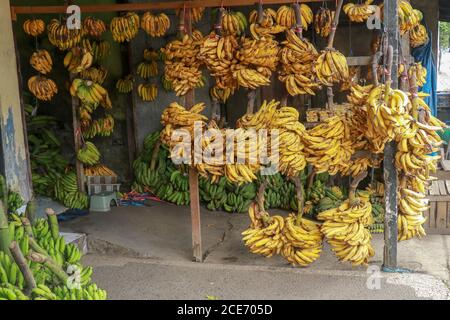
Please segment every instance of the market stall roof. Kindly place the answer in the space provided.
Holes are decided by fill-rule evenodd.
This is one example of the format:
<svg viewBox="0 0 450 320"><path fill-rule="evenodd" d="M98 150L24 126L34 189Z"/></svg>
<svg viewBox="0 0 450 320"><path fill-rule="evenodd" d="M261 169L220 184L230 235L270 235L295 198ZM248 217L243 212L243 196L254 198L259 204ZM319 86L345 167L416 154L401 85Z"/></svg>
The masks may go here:
<svg viewBox="0 0 450 320"><path fill-rule="evenodd" d="M439 20L441 21L450 22L450 1L446 0L440 0L440 7Z"/></svg>

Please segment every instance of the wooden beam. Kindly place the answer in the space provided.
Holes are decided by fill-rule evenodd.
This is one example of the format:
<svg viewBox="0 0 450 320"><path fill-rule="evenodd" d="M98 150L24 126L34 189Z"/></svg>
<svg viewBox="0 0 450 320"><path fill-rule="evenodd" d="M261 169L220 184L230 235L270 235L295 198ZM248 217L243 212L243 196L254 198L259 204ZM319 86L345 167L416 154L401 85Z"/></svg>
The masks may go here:
<svg viewBox="0 0 450 320"><path fill-rule="evenodd" d="M345 57L347 58L347 62L349 66L366 66L371 64L373 56L354 56L350 57ZM407 62L408 63L412 63L414 62L414 58L411 56L409 56L405 58Z"/></svg>
<svg viewBox="0 0 450 320"><path fill-rule="evenodd" d="M397 149L397 145L395 140L386 144L384 155L384 169L385 191L385 217L384 246L383 269L390 271L397 269L397 239L398 235L397 220L398 219L397 198L398 181L397 172L395 165L395 157ZM388 41L388 45L393 49L388 58L388 71L390 68L390 74L387 74L387 78L392 80L392 88L398 88L398 60L399 34L398 11L398 0L385 0L384 5L385 29L387 33Z"/></svg>
<svg viewBox="0 0 450 320"><path fill-rule="evenodd" d="M78 151L81 147L81 136L82 134L78 117L78 113L79 101L78 97L72 97L71 101L72 103L72 120L73 124L74 142L74 148L75 154L77 182L78 190L81 192L85 192L86 188L85 187L84 165L77 159L77 155ZM75 79L75 75L71 73L70 78L71 82Z"/></svg>
<svg viewBox="0 0 450 320"><path fill-rule="evenodd" d="M219 7L222 5L226 7L243 6L253 6L258 0L210 0L206 1L202 0L194 0L192 1L165 1L150 3L135 3L113 4L84 5L80 5L81 13L88 13L111 12L134 11L158 10L179 9L186 5L186 8L207 7ZM31 14L36 15L41 14L62 13L66 13L67 6L11 6L11 17L13 21L17 21L17 15L22 14ZM290 2L287 0L264 0L264 4L285 4ZM313 3L330 2L334 0L300 0L299 3Z"/></svg>

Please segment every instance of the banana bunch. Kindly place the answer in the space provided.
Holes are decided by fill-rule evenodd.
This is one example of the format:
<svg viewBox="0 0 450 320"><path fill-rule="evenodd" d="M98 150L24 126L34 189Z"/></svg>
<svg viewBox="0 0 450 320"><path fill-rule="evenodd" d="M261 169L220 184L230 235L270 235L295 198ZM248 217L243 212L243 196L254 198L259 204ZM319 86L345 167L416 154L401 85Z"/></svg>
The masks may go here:
<svg viewBox="0 0 450 320"><path fill-rule="evenodd" d="M239 46L237 39L232 35L220 37L213 32L202 41L200 49L199 56L202 61L206 66L211 76L215 78L217 90L221 90L229 93L230 95L238 86L237 80L233 78L233 70L238 62L235 58L235 54Z"/></svg>
<svg viewBox="0 0 450 320"><path fill-rule="evenodd" d="M193 7L195 8L190 8L190 16L192 20L193 23L197 23L202 19L205 8L203 7ZM182 13L184 9L182 8L177 10L177 16L180 17L181 17L181 13Z"/></svg>
<svg viewBox="0 0 450 320"><path fill-rule="evenodd" d="M44 49L42 50L38 50L33 53L30 59L30 64L34 69L42 74L47 74L51 72L53 65L52 59L48 51Z"/></svg>
<svg viewBox="0 0 450 320"><path fill-rule="evenodd" d="M42 34L45 30L45 23L43 20L39 19L27 19L23 24L23 29L26 34L31 36L36 37Z"/></svg>
<svg viewBox="0 0 450 320"><path fill-rule="evenodd" d="M203 82L202 73L200 69L201 63L199 56L200 48L202 40L198 39L196 40L188 35L185 35L182 40L175 40L167 44L165 48L161 48L161 52L165 57L165 72L164 76L165 80L170 82L177 96L183 96L190 90L200 86Z"/></svg>
<svg viewBox="0 0 450 320"><path fill-rule="evenodd" d="M415 75L417 83L418 86L421 87L425 85L427 81L427 73L428 73L426 68L422 66L423 65L419 62L420 63L415 63L409 67L408 74L410 78L414 75Z"/></svg>
<svg viewBox="0 0 450 320"><path fill-rule="evenodd" d="M276 34L286 31L287 28L285 26L279 25L276 22L277 12L270 8L268 8L263 10L261 21L259 19L258 12L254 9L250 14L249 18L250 26L250 32L253 38L257 40L261 39L263 37L270 37Z"/></svg>
<svg viewBox="0 0 450 320"><path fill-rule="evenodd" d="M94 120L85 125L81 125L81 130L84 138L88 139L92 139L96 136L107 137L111 136L114 130L115 122L113 116L109 114L104 118Z"/></svg>
<svg viewBox="0 0 450 320"><path fill-rule="evenodd" d="M323 50L315 63L315 68L317 77L321 84L328 86L334 86L332 84L346 81L349 77L349 70L346 58L343 54L333 48L327 48Z"/></svg>
<svg viewBox="0 0 450 320"><path fill-rule="evenodd" d="M347 96L347 99L349 103L353 104L355 106L363 106L367 104L367 101L370 94L374 86L372 85L368 85L364 86L357 84L353 84L350 88L350 92Z"/></svg>
<svg viewBox="0 0 450 320"><path fill-rule="evenodd" d="M298 204L296 198L295 191L295 185L288 179L284 176L278 173L266 178L269 182L265 190L264 195L264 208L267 210L273 208L277 208L285 210L298 210Z"/></svg>
<svg viewBox="0 0 450 320"><path fill-rule="evenodd" d="M316 13L314 21L315 32L319 35L324 38L328 37L331 31L332 25L334 19L335 13L335 11L331 11L330 9L321 7L317 13Z"/></svg>
<svg viewBox="0 0 450 320"><path fill-rule="evenodd" d="M319 173L328 172L333 175L337 173L338 169L337 165L341 162L343 155L347 156L343 147L342 141L345 137L346 125L344 119L338 116L335 116L328 119L321 124L307 131L303 136L303 142L305 146L306 159L308 163L312 164L316 172Z"/></svg>
<svg viewBox="0 0 450 320"><path fill-rule="evenodd" d="M102 35L104 33L108 30L105 24L102 20L94 18L89 16L84 19L83 18L82 29L84 34L96 38L100 38Z"/></svg>
<svg viewBox="0 0 450 320"><path fill-rule="evenodd" d="M8 212L15 213L18 209L24 205L24 201L19 193L10 190L8 191L7 200L7 206Z"/></svg>
<svg viewBox="0 0 450 320"><path fill-rule="evenodd" d="M157 15L153 15L151 12L147 12L142 16L141 23L141 28L148 34L153 37L161 37L166 34L170 27L170 21L169 17L165 14L161 13Z"/></svg>
<svg viewBox="0 0 450 320"><path fill-rule="evenodd" d="M87 141L83 146L83 147L78 150L77 155L77 159L84 164L92 166L98 163L100 159L100 153L96 146L91 142Z"/></svg>
<svg viewBox="0 0 450 320"><path fill-rule="evenodd" d="M110 43L107 41L90 41L89 39L85 38L82 41L82 46L86 51L91 52L94 57L94 60L97 61L101 60L107 57L110 53Z"/></svg>
<svg viewBox="0 0 450 320"><path fill-rule="evenodd" d="M86 194L78 191L76 172L71 171L66 174L62 176L55 180L54 187L54 194L56 199L64 204L68 208L80 209L84 209L88 207L89 200Z"/></svg>
<svg viewBox="0 0 450 320"><path fill-rule="evenodd" d="M91 284L85 288L79 289L70 289L66 286L62 287L58 287L54 288L55 300L107 300L107 294L105 290L99 289L95 284ZM47 292L43 297L48 300L52 300L45 297L54 298L50 294L49 296Z"/></svg>
<svg viewBox="0 0 450 320"><path fill-rule="evenodd" d="M381 159L374 159L367 157L362 157L364 158L351 159L350 162L346 163L346 164L341 166L340 173L343 176L350 176L355 177L362 173L367 171L369 167L372 168L378 168L380 165Z"/></svg>
<svg viewBox="0 0 450 320"><path fill-rule="evenodd" d="M235 163L226 163L225 166L225 175L229 181L238 184L250 183L257 179L255 174L259 169L259 165L255 164ZM249 151L254 153L257 152L257 148L253 148L255 149Z"/></svg>
<svg viewBox="0 0 450 320"><path fill-rule="evenodd" d="M319 258L322 248L323 236L319 225L309 220L303 219L297 225L297 218L294 214L290 214L285 220L285 226L283 230L284 244L281 254L289 263L295 266L297 265L305 267L312 263Z"/></svg>
<svg viewBox="0 0 450 320"><path fill-rule="evenodd" d="M45 77L41 75L33 76L28 80L28 88L33 95L38 99L44 101L50 101L58 93L58 89L54 81Z"/></svg>
<svg viewBox="0 0 450 320"><path fill-rule="evenodd" d="M129 93L133 91L135 81L133 75L129 74L131 75L129 75L122 79L118 79L118 80L116 83L116 89L121 93Z"/></svg>
<svg viewBox="0 0 450 320"><path fill-rule="evenodd" d="M277 24L285 27L289 29L294 28L297 24L295 12L293 7L284 5L278 8L276 19ZM308 30L308 26L313 22L314 18L313 13L310 7L305 4L300 4L301 21L301 25L303 30Z"/></svg>
<svg viewBox="0 0 450 320"><path fill-rule="evenodd" d="M102 164L100 164L93 166L84 168L84 172L85 176L110 176L117 177L117 175L114 171Z"/></svg>
<svg viewBox="0 0 450 320"><path fill-rule="evenodd" d="M283 238L283 231L285 222L283 217L278 215L274 216L269 216L268 212L258 212L256 204L252 204L249 208L249 215L252 223L249 228L242 232L243 240L246 247L248 247L251 253L258 254L268 257L281 253L284 245Z"/></svg>
<svg viewBox="0 0 450 320"><path fill-rule="evenodd" d="M70 73L78 73L82 71L86 70L91 67L94 61L94 57L92 53L85 49L78 47L73 47L66 55L64 59L64 65Z"/></svg>
<svg viewBox="0 0 450 320"><path fill-rule="evenodd" d="M277 13L276 11L270 8L267 8L263 10L263 14L261 22L259 24L258 17L259 19L257 10L252 10L249 15L249 19L248 20L250 24L258 24L262 27L265 28L269 28L275 25L276 25L276 21Z"/></svg>
<svg viewBox="0 0 450 320"><path fill-rule="evenodd" d="M8 285L16 287L21 290L24 288L24 278L16 262L11 259L7 254L0 250L0 281L2 285L8 284ZM0 296L2 295L0 288Z"/></svg>
<svg viewBox="0 0 450 320"><path fill-rule="evenodd" d="M112 109L112 103L109 97L109 95L105 88L104 88L99 84L89 80L78 79L74 79L70 88L70 92L72 96L77 97L81 100L83 104L92 105L101 105L107 109Z"/></svg>
<svg viewBox="0 0 450 320"><path fill-rule="evenodd" d="M62 22L57 19L52 19L47 26L48 38L51 44L63 51L76 46L81 42L82 34L83 33L81 29L68 29L67 24Z"/></svg>
<svg viewBox="0 0 450 320"><path fill-rule="evenodd" d="M126 41L129 42L136 37L139 31L140 22L140 18L136 13L132 12L128 12L123 16L113 18L110 24L110 30L113 36L113 40L117 42L122 43Z"/></svg>
<svg viewBox="0 0 450 320"><path fill-rule="evenodd" d="M253 22L250 26L250 33L253 39L257 40L261 40L263 38L271 38L275 35L286 31L287 28L283 26L275 24L274 26L268 27L262 27L258 24Z"/></svg>
<svg viewBox="0 0 450 320"><path fill-rule="evenodd" d="M409 2L405 0L400 0L399 3L399 11L398 9L399 21L400 31L402 35L410 31L422 21L423 17L422 12L418 10L413 8Z"/></svg>
<svg viewBox="0 0 450 320"><path fill-rule="evenodd" d="M421 24L420 24L416 26L410 31L410 44L412 48L416 48L421 46L427 43L429 39L428 32L425 26Z"/></svg>
<svg viewBox="0 0 450 320"><path fill-rule="evenodd" d="M106 79L108 74L108 70L104 67L102 66L98 66L100 67L91 67L80 72L79 76L83 79L92 81L100 85L102 85Z"/></svg>
<svg viewBox="0 0 450 320"><path fill-rule="evenodd" d="M140 84L138 87L138 94L144 102L145 101L153 101L156 99L158 92L157 85L155 84Z"/></svg>
<svg viewBox="0 0 450 320"><path fill-rule="evenodd" d="M226 10L222 11L219 13L222 14L222 22L221 26L223 35L226 36L230 35L235 36L239 36L244 33L248 26L248 22L246 16L242 12L238 11L231 11Z"/></svg>
<svg viewBox="0 0 450 320"><path fill-rule="evenodd" d="M257 68L260 70L249 68L243 66L237 70L233 72L233 77L238 81L239 85L245 88L252 89L256 89L262 86L270 85L271 81L270 80L271 71L261 67Z"/></svg>
<svg viewBox="0 0 450 320"><path fill-rule="evenodd" d="M314 63L318 56L318 53L312 44L305 39L300 39L293 30L288 30L286 33L286 41L282 42L283 47L280 51L279 55L281 64L281 69L279 73L279 80L285 83L287 91L292 97L300 94L306 94L315 95L313 90L319 88L320 84L317 83L314 69Z"/></svg>
<svg viewBox="0 0 450 320"><path fill-rule="evenodd" d="M139 64L137 68L137 73L141 78L146 79L144 80L151 78L149 77L154 77L158 75L158 65L156 61L144 61Z"/></svg>
<svg viewBox="0 0 450 320"><path fill-rule="evenodd" d="M366 0L365 2L360 4L348 3L347 4L343 6L343 10L348 16L351 22L363 22L367 21L367 19L376 13L378 9L376 5L372 5L373 1L374 0Z"/></svg>
<svg viewBox="0 0 450 320"><path fill-rule="evenodd" d="M317 218L324 221L321 230L338 258L342 261L348 261L355 266L368 264L370 258L374 256L374 250L371 244L372 237L367 227L373 223L372 211L372 207L371 203L360 199L355 199L358 201L353 201L347 200L338 207L319 213Z"/></svg>
<svg viewBox="0 0 450 320"><path fill-rule="evenodd" d="M4 284L0 285L0 300L29 300L29 299L21 290L16 287L9 284Z"/></svg>
<svg viewBox="0 0 450 320"><path fill-rule="evenodd" d="M230 97L230 96L234 94L234 89L230 88L228 88L222 89L217 86L215 86L211 88L209 93L210 93L211 98L216 100L223 104L225 104L228 100Z"/></svg>

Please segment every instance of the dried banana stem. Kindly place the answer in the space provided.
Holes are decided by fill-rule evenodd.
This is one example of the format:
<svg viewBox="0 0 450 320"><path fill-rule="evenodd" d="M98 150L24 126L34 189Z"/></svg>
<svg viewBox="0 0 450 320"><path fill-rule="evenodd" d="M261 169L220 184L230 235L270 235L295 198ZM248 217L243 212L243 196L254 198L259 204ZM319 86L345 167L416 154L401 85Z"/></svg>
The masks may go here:
<svg viewBox="0 0 450 320"><path fill-rule="evenodd" d="M26 284L26 290L25 295L29 295L34 288L36 288L36 282L26 260L21 251L19 246L18 246L16 241L12 241L11 245L10 246L10 250L15 262L16 262L24 278L24 280Z"/></svg>
<svg viewBox="0 0 450 320"><path fill-rule="evenodd" d="M334 40L336 32L337 27L339 23L339 21L340 15L344 0L339 0L338 4L337 5L335 16L333 21L331 31L329 36L327 48L333 48Z"/></svg>
<svg viewBox="0 0 450 320"><path fill-rule="evenodd" d="M352 205L356 200L357 202L356 193L357 189L360 182L367 177L368 173L369 172L365 171L363 172L362 172L357 176L353 179L350 185L349 192L349 200Z"/></svg>

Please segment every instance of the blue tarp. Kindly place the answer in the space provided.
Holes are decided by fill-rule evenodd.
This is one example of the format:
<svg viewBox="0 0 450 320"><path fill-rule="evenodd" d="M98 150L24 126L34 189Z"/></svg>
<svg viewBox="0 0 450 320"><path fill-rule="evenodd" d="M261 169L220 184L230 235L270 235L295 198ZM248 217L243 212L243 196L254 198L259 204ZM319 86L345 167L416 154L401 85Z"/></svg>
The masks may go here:
<svg viewBox="0 0 450 320"><path fill-rule="evenodd" d="M412 55L415 59L416 62L421 62L423 66L427 69L427 82L424 86L421 91L429 94L430 96L425 99L425 101L429 106L434 116L438 115L437 114L437 74L436 65L433 54L432 49L432 32L428 28L429 39L428 43L420 47L412 49Z"/></svg>

